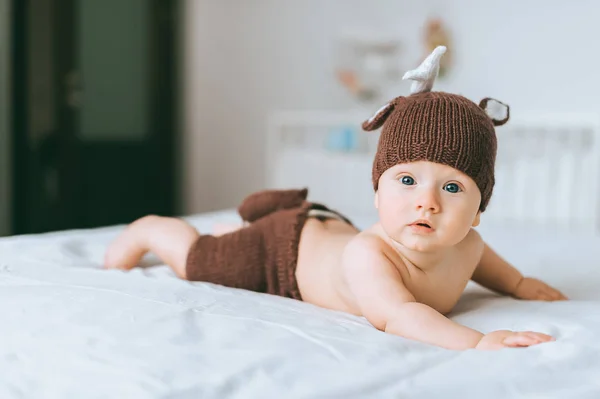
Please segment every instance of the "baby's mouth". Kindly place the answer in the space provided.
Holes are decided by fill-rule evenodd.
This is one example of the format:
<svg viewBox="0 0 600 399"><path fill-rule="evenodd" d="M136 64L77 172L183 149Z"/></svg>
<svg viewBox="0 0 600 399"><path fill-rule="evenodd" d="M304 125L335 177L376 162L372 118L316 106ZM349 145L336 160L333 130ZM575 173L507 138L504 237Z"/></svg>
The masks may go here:
<svg viewBox="0 0 600 399"><path fill-rule="evenodd" d="M419 230L426 231L432 231L434 230L432 226L429 221L425 220L418 220L410 224L410 226Z"/></svg>

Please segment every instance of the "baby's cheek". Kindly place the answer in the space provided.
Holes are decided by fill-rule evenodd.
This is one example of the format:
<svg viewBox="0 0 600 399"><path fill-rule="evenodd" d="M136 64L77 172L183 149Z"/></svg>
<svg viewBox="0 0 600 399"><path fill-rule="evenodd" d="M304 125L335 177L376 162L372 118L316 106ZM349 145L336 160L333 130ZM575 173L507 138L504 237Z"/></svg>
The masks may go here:
<svg viewBox="0 0 600 399"><path fill-rule="evenodd" d="M402 211L396 206L394 206L388 202L381 201L378 210L379 217L381 221L387 224L387 225L400 224L400 218Z"/></svg>
<svg viewBox="0 0 600 399"><path fill-rule="evenodd" d="M381 225L388 236L394 240L400 242L402 235L404 226L399 221L394 218L380 218Z"/></svg>
<svg viewBox="0 0 600 399"><path fill-rule="evenodd" d="M470 231L472 224L472 219L466 217L462 217L454 220L448 227L448 236L452 238L454 245L462 241Z"/></svg>

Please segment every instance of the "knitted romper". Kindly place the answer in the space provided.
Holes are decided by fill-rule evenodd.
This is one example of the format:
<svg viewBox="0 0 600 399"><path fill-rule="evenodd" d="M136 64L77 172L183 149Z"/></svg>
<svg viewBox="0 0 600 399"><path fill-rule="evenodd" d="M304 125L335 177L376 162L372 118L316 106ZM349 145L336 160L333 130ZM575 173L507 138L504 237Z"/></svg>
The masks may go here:
<svg viewBox="0 0 600 399"><path fill-rule="evenodd" d="M324 218L338 218L352 225L348 219L322 205L306 201L307 189L300 190L270 190L258 192L247 197L238 208L238 212L243 220L249 224L236 231L219 236L201 235L189 250L186 267L187 278L192 281L203 281L216 284L302 300L295 276L300 236L305 223L312 213L321 213L330 214Z"/></svg>

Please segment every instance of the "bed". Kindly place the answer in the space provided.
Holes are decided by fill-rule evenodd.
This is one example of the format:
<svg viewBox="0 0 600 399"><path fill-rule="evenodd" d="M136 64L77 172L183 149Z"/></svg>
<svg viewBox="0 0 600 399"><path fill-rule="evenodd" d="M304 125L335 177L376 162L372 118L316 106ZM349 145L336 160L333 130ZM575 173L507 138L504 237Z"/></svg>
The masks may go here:
<svg viewBox="0 0 600 399"><path fill-rule="evenodd" d="M236 398L457 397L597 398L600 394L600 300L599 239L586 235L562 235L540 231L480 230L491 244L526 273L537 276L560 288L571 300L567 302L527 302L499 296L470 284L451 317L456 321L485 332L497 329L531 329L555 335L558 341L530 348L494 352L442 350L377 331L362 318L327 310L294 300L178 279L152 256L145 258L145 267L128 272L100 270L104 248L123 226L0 239L0 312L2 319L0 330L0 398L99 398L104 397L151 398ZM209 232L214 222L237 221L237 215L231 210L188 217L202 231ZM356 221L361 226L369 221Z"/></svg>
<svg viewBox="0 0 600 399"><path fill-rule="evenodd" d="M407 398L595 398L600 397L600 281L600 238L589 219L578 215L575 203L579 198L564 197L570 211L560 212L553 208L564 203L544 204L544 218L533 212L523 214L518 225L498 206L479 230L487 242L525 274L539 277L563 291L572 300L554 303L523 301L499 296L470 283L450 318L483 332L501 329L536 330L556 336L557 341L528 348L497 351L449 351L377 331L363 318L320 308L299 301L176 278L168 267L149 254L141 267L129 272L101 270L105 247L125 226L0 238L0 398ZM232 208L216 212L188 216L187 220L203 232L210 232L214 224L240 221ZM365 227L375 220L357 196L354 201L338 202L359 227ZM319 188L319 180L297 181L314 187L313 200L337 200ZM274 187L284 183L272 175L268 183ZM578 160L594 164L595 160L573 155ZM283 167L286 159L270 159ZM513 200L515 208L527 202ZM314 158L315 151L303 155Z"/></svg>

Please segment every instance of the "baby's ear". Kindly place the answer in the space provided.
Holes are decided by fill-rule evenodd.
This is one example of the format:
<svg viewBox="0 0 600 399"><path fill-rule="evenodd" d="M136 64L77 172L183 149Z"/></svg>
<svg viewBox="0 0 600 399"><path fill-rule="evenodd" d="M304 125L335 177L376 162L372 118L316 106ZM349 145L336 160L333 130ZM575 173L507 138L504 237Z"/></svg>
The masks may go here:
<svg viewBox="0 0 600 399"><path fill-rule="evenodd" d="M492 98L485 98L480 101L479 106L485 111L492 121L495 126L499 126L505 124L509 119L510 115L510 111L509 106L499 101Z"/></svg>
<svg viewBox="0 0 600 399"><path fill-rule="evenodd" d="M368 131L376 130L381 127L388 117L395 106L396 100L389 102L382 107L372 116L367 120L363 122L362 126L363 130Z"/></svg>
<svg viewBox="0 0 600 399"><path fill-rule="evenodd" d="M476 227L479 226L480 223L481 211L478 211L473 221L472 226L472 227Z"/></svg>

